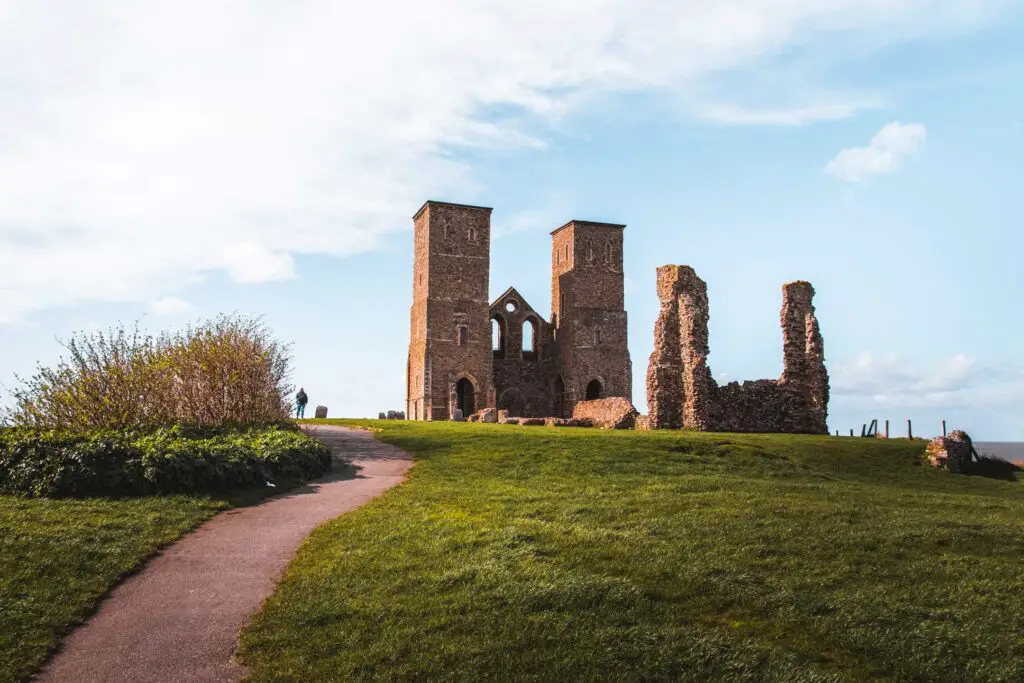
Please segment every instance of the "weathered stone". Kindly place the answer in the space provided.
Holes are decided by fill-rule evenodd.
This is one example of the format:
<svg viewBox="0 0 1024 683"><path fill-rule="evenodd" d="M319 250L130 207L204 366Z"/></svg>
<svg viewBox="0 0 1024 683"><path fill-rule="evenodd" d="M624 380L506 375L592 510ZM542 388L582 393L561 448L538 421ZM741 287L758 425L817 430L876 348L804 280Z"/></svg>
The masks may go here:
<svg viewBox="0 0 1024 683"><path fill-rule="evenodd" d="M964 432L960 430L954 430L945 437L937 437L928 444L926 452L929 463L936 467L943 468L955 473L964 473L969 472L974 461L975 451L970 437Z"/></svg>
<svg viewBox="0 0 1024 683"><path fill-rule="evenodd" d="M574 409L573 418L590 420L595 426L607 429L631 429L634 425L638 413L630 401L621 397L609 398L578 402Z"/></svg>
<svg viewBox="0 0 1024 683"><path fill-rule="evenodd" d="M784 352L784 371L779 380L761 380L717 386L708 367L708 302L706 285L688 266L663 266L657 269L658 294L661 307L655 326L655 344L647 374L649 416L642 428L687 428L711 431L768 432L827 434L828 377L824 362L823 343L812 303L814 291L810 283L799 281L784 285L781 316Z"/></svg>
<svg viewBox="0 0 1024 683"><path fill-rule="evenodd" d="M509 417L508 410L497 410L497 420L500 424L506 422Z"/></svg>
<svg viewBox="0 0 1024 683"><path fill-rule="evenodd" d="M657 268L657 289L661 307L655 327L655 348L651 355L647 378L649 418L651 426L658 428L687 428L705 430L711 428L711 417L715 386L706 362L709 351L708 336L708 307L707 286L690 267L669 265Z"/></svg>
<svg viewBox="0 0 1024 683"><path fill-rule="evenodd" d="M497 423L498 419L497 410L492 408L488 408L478 412L479 422L486 423Z"/></svg>
<svg viewBox="0 0 1024 683"><path fill-rule="evenodd" d="M328 410L326 406L317 406L315 410L315 418L320 419L325 419L327 416L327 410Z"/></svg>
<svg viewBox="0 0 1024 683"><path fill-rule="evenodd" d="M461 408L454 408L452 414L452 421L464 421L465 419L462 412Z"/></svg>
<svg viewBox="0 0 1024 683"><path fill-rule="evenodd" d="M518 418L518 424L526 426L541 426L545 425L545 418L535 417L528 418Z"/></svg>
<svg viewBox="0 0 1024 683"><path fill-rule="evenodd" d="M792 431L827 435L827 406L829 398L829 380L824 361L823 341L812 301L815 292L812 285L804 280L785 284L783 288L783 305L780 317L783 331L784 367L779 383L793 387L804 403L801 412L792 416L791 425Z"/></svg>
<svg viewBox="0 0 1024 683"><path fill-rule="evenodd" d="M414 284L407 372L407 410L413 420L450 420L456 406L467 416L488 407L507 411L509 417L568 417L577 401L614 396L632 398L632 371L627 342L627 320L624 306L623 225L572 220L552 233L552 318L548 322L512 287L488 305L491 208L427 201L414 217ZM497 327L498 346L492 345L492 326Z"/></svg>
<svg viewBox="0 0 1024 683"><path fill-rule="evenodd" d="M634 429L640 431L646 431L652 429L651 425L651 421L649 415L638 415L635 422Z"/></svg>

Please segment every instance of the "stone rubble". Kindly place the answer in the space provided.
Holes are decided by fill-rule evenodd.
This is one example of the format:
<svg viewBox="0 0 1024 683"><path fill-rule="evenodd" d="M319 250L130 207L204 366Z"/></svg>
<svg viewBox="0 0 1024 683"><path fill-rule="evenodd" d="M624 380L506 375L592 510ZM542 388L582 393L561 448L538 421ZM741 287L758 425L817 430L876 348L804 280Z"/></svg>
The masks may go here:
<svg viewBox="0 0 1024 683"><path fill-rule="evenodd" d="M944 437L940 436L933 439L928 445L926 450L928 462L933 466L945 469L955 473L963 473L969 471L974 460L975 449L969 436L963 430L954 430Z"/></svg>
<svg viewBox="0 0 1024 683"><path fill-rule="evenodd" d="M633 429L638 413L630 401L621 397L611 397L609 398L577 402L573 410L573 420L589 420L594 426L605 429Z"/></svg>

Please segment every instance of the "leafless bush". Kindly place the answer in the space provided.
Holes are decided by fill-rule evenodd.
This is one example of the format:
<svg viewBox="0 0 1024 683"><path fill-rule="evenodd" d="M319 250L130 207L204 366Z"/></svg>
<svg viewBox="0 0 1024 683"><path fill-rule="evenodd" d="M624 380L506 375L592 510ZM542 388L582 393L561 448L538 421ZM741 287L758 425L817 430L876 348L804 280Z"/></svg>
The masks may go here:
<svg viewBox="0 0 1024 683"><path fill-rule="evenodd" d="M17 379L24 386L12 392L15 406L5 416L10 424L76 430L183 424L210 426L229 424L254 424L281 421L289 418L288 384L291 360L288 348L274 340L260 320L236 316L224 316L177 333L162 333L156 337L118 327L108 332L79 333L63 344L69 355L52 368L40 367L31 379Z"/></svg>

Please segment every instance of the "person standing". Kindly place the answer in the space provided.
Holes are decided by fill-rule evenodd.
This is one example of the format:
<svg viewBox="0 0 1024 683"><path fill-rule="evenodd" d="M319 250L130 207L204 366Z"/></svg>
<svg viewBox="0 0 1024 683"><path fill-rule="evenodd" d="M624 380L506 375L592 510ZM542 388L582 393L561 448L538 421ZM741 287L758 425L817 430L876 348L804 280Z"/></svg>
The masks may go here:
<svg viewBox="0 0 1024 683"><path fill-rule="evenodd" d="M304 390L301 386L296 396L296 416L298 420L304 417L304 413L305 407L308 402L308 397Z"/></svg>

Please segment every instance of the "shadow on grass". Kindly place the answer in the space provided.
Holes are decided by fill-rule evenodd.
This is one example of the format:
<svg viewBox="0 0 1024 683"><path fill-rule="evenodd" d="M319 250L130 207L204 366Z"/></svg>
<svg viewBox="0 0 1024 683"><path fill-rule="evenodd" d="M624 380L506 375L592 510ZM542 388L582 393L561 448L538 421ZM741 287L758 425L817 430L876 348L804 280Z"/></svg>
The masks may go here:
<svg viewBox="0 0 1024 683"><path fill-rule="evenodd" d="M234 508L239 508L259 504L268 500L316 493L320 485L332 482L364 478L359 472L362 468L347 461L337 459L333 461L331 470L318 479L304 482L297 479L279 479L273 487L268 486L254 489L246 489L215 494L208 494L211 499L227 502Z"/></svg>
<svg viewBox="0 0 1024 683"><path fill-rule="evenodd" d="M1013 482L1018 481L1019 474L1023 469L1019 466L1006 460L992 456L982 455L978 462L972 462L969 469L964 473L973 476L977 476Z"/></svg>

